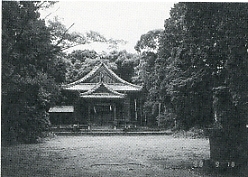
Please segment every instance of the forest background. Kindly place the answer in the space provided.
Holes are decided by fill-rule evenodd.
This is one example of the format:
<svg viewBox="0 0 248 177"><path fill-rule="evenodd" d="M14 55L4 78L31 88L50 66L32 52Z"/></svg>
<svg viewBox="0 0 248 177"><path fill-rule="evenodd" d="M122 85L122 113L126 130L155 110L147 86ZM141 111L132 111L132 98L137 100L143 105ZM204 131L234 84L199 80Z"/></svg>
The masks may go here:
<svg viewBox="0 0 248 177"><path fill-rule="evenodd" d="M226 115L236 129L247 124L248 76L248 62L247 58L248 50L248 32L248 3L176 3L170 12L170 17L164 21L164 29L152 29L141 37L134 47L137 53L130 53L124 50L120 51L114 50L109 53L98 53L93 50L76 50L66 54L65 50L75 46L95 42L103 42L113 47L123 42L122 40L108 39L97 32L92 31L85 34L78 32L70 32L58 19L47 23L40 16L39 10L52 6L55 2L7 1L2 1L2 140L9 143L16 142L34 142L40 137L44 136L50 125L48 110L51 106L64 102L66 98L62 95L60 85L76 80L88 73L91 69L102 61L108 65L114 72L127 81L144 86L146 93L143 106L148 126L170 128L177 122L177 129L187 130L193 127L204 128L213 126L214 121L213 96L217 89L228 88L228 98L231 110L231 114Z"/></svg>

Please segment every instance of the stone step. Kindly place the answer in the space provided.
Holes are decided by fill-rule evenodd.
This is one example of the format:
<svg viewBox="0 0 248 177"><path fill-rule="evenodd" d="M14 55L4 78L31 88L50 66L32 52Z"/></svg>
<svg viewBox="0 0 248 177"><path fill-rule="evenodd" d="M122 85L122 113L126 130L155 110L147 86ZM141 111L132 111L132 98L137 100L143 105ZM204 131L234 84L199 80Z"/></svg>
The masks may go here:
<svg viewBox="0 0 248 177"><path fill-rule="evenodd" d="M55 134L59 136L77 136L84 135L101 136L105 136L120 135L124 135L130 136L135 135L133 136L146 135L171 135L171 132L161 131L162 132L158 131L152 132L154 131L140 132L129 132L119 131L121 132L115 131L83 131L79 132L56 132Z"/></svg>
<svg viewBox="0 0 248 177"><path fill-rule="evenodd" d="M123 132L123 129L90 129L92 130L85 129L81 129L80 132Z"/></svg>

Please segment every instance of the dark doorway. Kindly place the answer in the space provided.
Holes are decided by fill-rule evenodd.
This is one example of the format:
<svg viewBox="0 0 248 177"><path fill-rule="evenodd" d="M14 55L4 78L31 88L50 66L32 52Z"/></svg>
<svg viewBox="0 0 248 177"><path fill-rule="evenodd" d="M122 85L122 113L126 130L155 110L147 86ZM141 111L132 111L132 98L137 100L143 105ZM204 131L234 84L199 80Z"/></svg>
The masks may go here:
<svg viewBox="0 0 248 177"><path fill-rule="evenodd" d="M106 103L101 103L94 105L92 108L93 115L92 124L94 126L102 126L107 127L112 125L114 120L113 109L113 105Z"/></svg>

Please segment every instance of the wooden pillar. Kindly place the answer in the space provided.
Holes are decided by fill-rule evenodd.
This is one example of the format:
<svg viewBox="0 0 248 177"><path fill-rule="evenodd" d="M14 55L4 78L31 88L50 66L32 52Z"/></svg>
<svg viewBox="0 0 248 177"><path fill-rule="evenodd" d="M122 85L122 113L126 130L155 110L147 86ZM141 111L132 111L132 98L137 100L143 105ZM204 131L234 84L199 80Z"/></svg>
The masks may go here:
<svg viewBox="0 0 248 177"><path fill-rule="evenodd" d="M138 100L134 99L134 104L135 118L135 126L136 128L137 120L137 101Z"/></svg>
<svg viewBox="0 0 248 177"><path fill-rule="evenodd" d="M135 121L137 121L137 101L138 100L134 99L134 103L135 111Z"/></svg>
<svg viewBox="0 0 248 177"><path fill-rule="evenodd" d="M130 107L131 109L130 103L131 105L130 101L130 97L128 95L123 101L123 114L125 122L129 124L131 120L131 114Z"/></svg>
<svg viewBox="0 0 248 177"><path fill-rule="evenodd" d="M137 103L139 103L138 116L140 120L140 125L144 126L143 125L143 115L144 117L143 113L142 108L141 104L142 106L141 101L142 100L138 99L139 102Z"/></svg>
<svg viewBox="0 0 248 177"><path fill-rule="evenodd" d="M78 120L78 114L77 116L78 112L78 107L76 103L74 101L73 108L74 106L73 116L73 120L74 122L73 123Z"/></svg>
<svg viewBox="0 0 248 177"><path fill-rule="evenodd" d="M114 117L114 129L116 129L117 122L116 111L116 104L113 105L114 109L113 111Z"/></svg>
<svg viewBox="0 0 248 177"><path fill-rule="evenodd" d="M88 122L87 120L88 124L88 130L92 129L91 128L91 124L90 120L91 122L90 117L90 104L88 104Z"/></svg>
<svg viewBox="0 0 248 177"><path fill-rule="evenodd" d="M126 119L124 117L125 113L124 110L125 112L124 106L125 108L125 102L126 101L122 100L120 109L121 113L120 111L120 116L122 120L123 122L124 120L124 125L126 129L127 124L126 123Z"/></svg>
<svg viewBox="0 0 248 177"><path fill-rule="evenodd" d="M80 122L81 118L82 118L80 114L81 107L81 103L79 99L78 99L74 101L73 105L74 109L73 114L73 124L76 123Z"/></svg>
<svg viewBox="0 0 248 177"><path fill-rule="evenodd" d="M130 102L130 98L128 98L127 101L127 109L128 113L127 117L130 122L131 116L131 112L130 107L131 109Z"/></svg>

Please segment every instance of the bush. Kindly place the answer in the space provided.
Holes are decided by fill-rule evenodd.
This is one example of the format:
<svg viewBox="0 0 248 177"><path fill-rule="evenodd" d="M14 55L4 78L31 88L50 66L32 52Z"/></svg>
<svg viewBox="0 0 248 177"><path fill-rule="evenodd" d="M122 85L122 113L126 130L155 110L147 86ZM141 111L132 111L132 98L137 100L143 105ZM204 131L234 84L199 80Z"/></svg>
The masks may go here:
<svg viewBox="0 0 248 177"><path fill-rule="evenodd" d="M187 131L183 130L178 130L174 131L173 136L173 137L178 138L194 138L192 139L199 138L205 138L207 137L204 132L204 130L196 127L192 127L191 129Z"/></svg>

